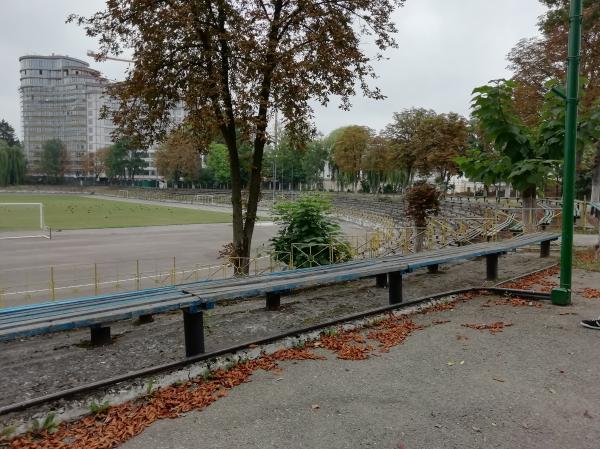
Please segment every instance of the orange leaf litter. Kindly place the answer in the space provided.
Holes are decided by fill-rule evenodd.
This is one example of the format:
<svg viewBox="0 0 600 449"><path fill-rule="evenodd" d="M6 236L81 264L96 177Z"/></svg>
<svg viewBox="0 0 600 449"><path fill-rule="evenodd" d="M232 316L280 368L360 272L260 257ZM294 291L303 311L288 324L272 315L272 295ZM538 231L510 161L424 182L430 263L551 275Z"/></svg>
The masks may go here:
<svg viewBox="0 0 600 449"><path fill-rule="evenodd" d="M581 296L582 296L587 299L600 299L600 291L592 288L586 288L580 291Z"/></svg>
<svg viewBox="0 0 600 449"><path fill-rule="evenodd" d="M513 307L530 307L541 308L542 304L537 301L530 301L523 298L517 297L512 298L505 298L494 300L490 300L482 306L489 307L493 305L509 305Z"/></svg>
<svg viewBox="0 0 600 449"><path fill-rule="evenodd" d="M511 323L496 322L489 324L464 324L461 326L465 327L478 330L489 330L490 333L494 334L500 332L505 328L514 325Z"/></svg>
<svg viewBox="0 0 600 449"><path fill-rule="evenodd" d="M534 290L537 286L537 291L548 292L554 287L558 286L558 282L546 278L558 274L559 270L559 266L555 266L524 277L510 283L502 284L502 288L508 288L524 290Z"/></svg>
<svg viewBox="0 0 600 449"><path fill-rule="evenodd" d="M277 361L304 360L323 360L327 358L316 354L309 349L322 347L335 352L338 358L346 360L366 360L374 348L366 342L366 338L357 331L340 331L339 335L332 336L322 335L319 340L306 344L304 348L282 349L270 355L263 355L259 358L241 363L228 370L217 370L212 372L209 381L199 378L180 384L159 389L148 397L110 407L106 412L94 416L90 415L74 422L61 423L55 433L42 432L36 437L30 434L19 436L7 442L10 449L109 449L121 444L142 432L146 428L159 419L174 418L193 410L202 410L220 398L226 396L228 390L248 381L253 373L260 369L268 371L280 370ZM410 314L399 318L391 313L389 317L372 326L373 330L367 334L367 338L379 342L379 352L387 352L393 347L402 343L412 332L425 329L408 318ZM453 309L457 303L470 299L476 295L465 295L460 299L447 303L437 304L419 313L428 313ZM494 323L490 325L462 325L479 329L489 329L493 334L511 323Z"/></svg>

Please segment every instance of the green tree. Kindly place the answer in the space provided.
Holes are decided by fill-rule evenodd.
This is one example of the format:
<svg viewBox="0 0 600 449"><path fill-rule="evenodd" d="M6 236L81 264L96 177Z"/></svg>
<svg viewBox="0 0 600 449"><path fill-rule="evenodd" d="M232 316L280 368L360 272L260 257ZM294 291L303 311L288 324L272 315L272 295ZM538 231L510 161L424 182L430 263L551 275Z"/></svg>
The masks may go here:
<svg viewBox="0 0 600 449"><path fill-rule="evenodd" d="M373 193L379 193L382 189L381 184L390 180L390 176L393 171L391 164L391 160L392 154L390 141L381 135L372 137L363 160L363 169L366 174L366 179L364 180L363 191L369 190Z"/></svg>
<svg viewBox="0 0 600 449"><path fill-rule="evenodd" d="M54 182L58 182L62 180L66 171L67 159L67 150L65 144L58 139L53 139L43 142L40 165L40 170Z"/></svg>
<svg viewBox="0 0 600 449"><path fill-rule="evenodd" d="M207 146L218 132L227 146L231 172L234 248L241 267L248 266L244 259L249 257L260 192L264 149L270 138L266 129L274 109L280 111L294 136L308 135L315 101L325 105L333 95L341 99L341 107L347 109L357 89L373 100L384 98L379 89L371 87L368 81L376 75L371 61L380 59L384 50L396 46L392 13L405 0L338 0L334 2L221 0L210 2L195 0L174 0L166 2L149 2L145 0L115 0L107 3L107 8L89 17L69 17L85 27L88 35L100 39L100 56L132 50L134 63L125 81L111 85L111 93L121 101L112 118L123 135L139 135L149 143L162 140L169 129L173 105L182 102L188 111L188 120ZM247 204L242 201L243 178L238 133L242 133L245 141L252 145ZM368 50L362 44L366 38L372 43Z"/></svg>
<svg viewBox="0 0 600 449"><path fill-rule="evenodd" d="M120 139L110 146L104 157L104 163L107 174L112 180L117 179L121 181L126 180L134 181L136 175L142 172L146 164L142 157L142 152L138 150L131 139Z"/></svg>
<svg viewBox="0 0 600 449"><path fill-rule="evenodd" d="M515 110L515 100L514 91L517 85L514 81L498 80L488 85L475 89L473 116L477 120L482 142L479 147L469 151L467 156L457 158L457 162L469 178L481 181L488 185L501 181L509 182L520 191L524 201L523 220L530 229L534 226L533 212L536 206L537 189L545 185L546 180L560 169L564 147L564 131L565 115L564 104L551 92L546 94L541 115L543 119L538 126L527 126ZM580 119L580 132L578 145L580 154L586 143L600 132L600 128L595 122L595 114L585 114Z"/></svg>
<svg viewBox="0 0 600 449"><path fill-rule="evenodd" d="M413 179L419 161L423 156L419 149L418 143L423 127L423 122L436 116L435 111L422 108L411 108L393 114L393 119L391 123L387 125L382 134L391 142L391 153L390 162L396 170L401 170L407 173L408 182Z"/></svg>
<svg viewBox="0 0 600 449"><path fill-rule="evenodd" d="M308 184L310 188L314 188L323 189L323 180L322 176L329 154L327 147L323 139L316 139L309 142L304 153L302 155L301 162L301 166L304 177L304 182Z"/></svg>
<svg viewBox="0 0 600 449"><path fill-rule="evenodd" d="M10 145L4 140L0 139L0 186L23 184L25 178L26 162L21 146L17 143Z"/></svg>
<svg viewBox="0 0 600 449"><path fill-rule="evenodd" d="M456 157L463 156L468 148L469 129L467 119L453 112L448 114L437 114L423 118L419 125L412 147L418 157L415 161L415 166L422 175L434 174L438 182L444 186L444 191L447 190L451 176L459 174L459 168L455 161Z"/></svg>
<svg viewBox="0 0 600 449"><path fill-rule="evenodd" d="M16 136L14 128L7 122L3 118L0 122L0 140L3 140L11 147L18 144L19 142Z"/></svg>
<svg viewBox="0 0 600 449"><path fill-rule="evenodd" d="M331 202L323 196L317 195L303 195L296 201L275 204L274 211L277 223L281 226L276 236L271 240L277 259L289 265L300 268L323 265L352 259L349 244L342 239L340 226L327 215L331 208Z"/></svg>
<svg viewBox="0 0 600 449"><path fill-rule="evenodd" d="M231 173L227 147L225 144L214 143L209 146L209 148L206 161L207 167L212 173L215 181L219 184L224 184L229 186L231 181Z"/></svg>
<svg viewBox="0 0 600 449"><path fill-rule="evenodd" d="M510 68L514 73L514 80L519 83L515 91L516 110L528 126L538 126L543 119L541 114L549 82L557 82L562 85L566 85L569 15L570 0L539 0L549 9L539 18L539 36L519 41L509 54ZM581 89L582 96L579 106L580 115L589 116L599 110L600 90L600 51L600 3L596 0L583 0L581 71L582 76ZM591 179L591 201L600 201L600 139L595 139L588 142L589 147L585 151L595 150L595 155L590 164L581 164L581 157L577 166L578 181L587 179L587 186L583 182L579 190L588 190Z"/></svg>

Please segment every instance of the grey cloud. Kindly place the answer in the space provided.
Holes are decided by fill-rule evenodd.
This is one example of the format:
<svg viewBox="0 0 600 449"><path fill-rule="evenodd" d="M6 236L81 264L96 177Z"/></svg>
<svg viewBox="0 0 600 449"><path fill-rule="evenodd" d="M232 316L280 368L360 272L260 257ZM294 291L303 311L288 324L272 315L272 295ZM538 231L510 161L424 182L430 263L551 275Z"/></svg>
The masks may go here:
<svg viewBox="0 0 600 449"><path fill-rule="evenodd" d="M494 78L510 76L505 57L510 48L521 38L537 34L536 22L543 9L537 0L408 0L406 6L394 12L399 31L397 38L400 48L387 52L389 59L375 64L380 78L375 82L388 98L383 101L370 101L360 97L354 98L352 111L344 112L338 110L333 100L327 108L316 107L316 126L326 134L338 126L356 123L380 129L389 121L393 112L412 106L432 108L440 112L453 111L468 115L471 89ZM18 57L25 54L65 54L87 60L86 50L96 48L96 43L85 36L84 31L75 25L64 23L68 14L76 13L88 15L104 6L103 0L3 0L3 12L0 16L0 53L3 65L0 75L0 118L4 118L20 130L18 85L19 81ZM126 64L111 62L98 64L90 60L93 67L101 70L108 78L117 79L123 76Z"/></svg>

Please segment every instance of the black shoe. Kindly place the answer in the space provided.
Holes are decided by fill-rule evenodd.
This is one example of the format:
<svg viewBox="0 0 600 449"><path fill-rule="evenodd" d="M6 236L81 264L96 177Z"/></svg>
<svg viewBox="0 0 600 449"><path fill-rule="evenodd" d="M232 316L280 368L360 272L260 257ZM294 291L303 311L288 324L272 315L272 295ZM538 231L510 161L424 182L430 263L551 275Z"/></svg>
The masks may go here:
<svg viewBox="0 0 600 449"><path fill-rule="evenodd" d="M582 326L591 329L600 330L600 319L596 319L598 320L582 320L580 323Z"/></svg>

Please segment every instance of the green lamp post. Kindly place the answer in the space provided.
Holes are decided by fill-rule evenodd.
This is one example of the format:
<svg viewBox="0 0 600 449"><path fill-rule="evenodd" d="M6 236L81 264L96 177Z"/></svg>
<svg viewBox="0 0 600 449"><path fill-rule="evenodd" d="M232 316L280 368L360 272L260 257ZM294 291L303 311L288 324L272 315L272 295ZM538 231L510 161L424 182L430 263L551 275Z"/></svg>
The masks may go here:
<svg viewBox="0 0 600 449"><path fill-rule="evenodd" d="M577 134L577 121L579 97L579 78L581 43L582 5L582 0L571 0L569 42L568 70L566 100L566 121L563 190L562 231L560 271L560 287L552 290L551 295L552 303L556 305L569 305L571 301L574 215L575 158Z"/></svg>

